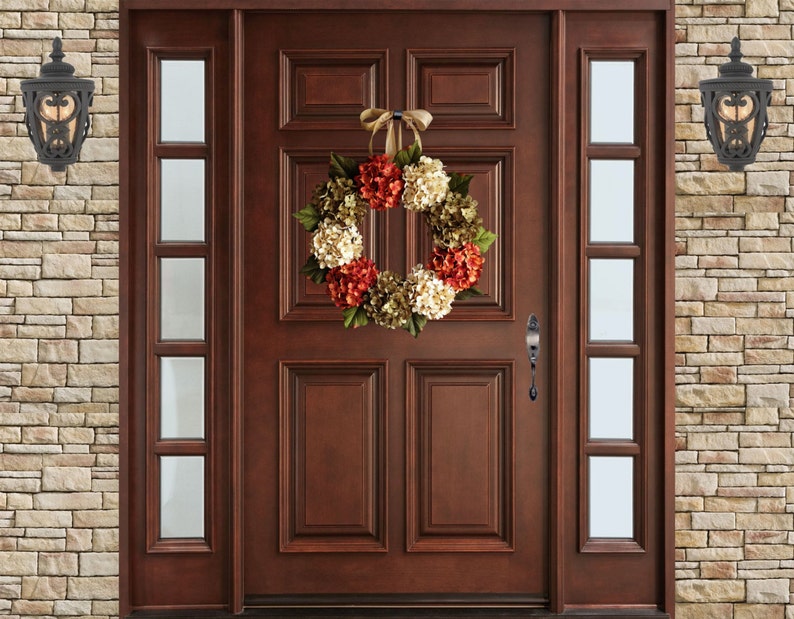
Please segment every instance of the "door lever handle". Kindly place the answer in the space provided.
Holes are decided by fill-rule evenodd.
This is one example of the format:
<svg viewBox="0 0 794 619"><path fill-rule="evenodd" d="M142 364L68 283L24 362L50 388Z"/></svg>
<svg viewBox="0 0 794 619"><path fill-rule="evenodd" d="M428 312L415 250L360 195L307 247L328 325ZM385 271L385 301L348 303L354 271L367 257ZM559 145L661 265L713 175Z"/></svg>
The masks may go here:
<svg viewBox="0 0 794 619"><path fill-rule="evenodd" d="M538 320L534 313L529 316L527 324L525 337L527 352L531 364L532 382L529 392L530 400L535 401L538 395L538 391L535 383L536 371L536 366L538 355L540 348L540 330Z"/></svg>

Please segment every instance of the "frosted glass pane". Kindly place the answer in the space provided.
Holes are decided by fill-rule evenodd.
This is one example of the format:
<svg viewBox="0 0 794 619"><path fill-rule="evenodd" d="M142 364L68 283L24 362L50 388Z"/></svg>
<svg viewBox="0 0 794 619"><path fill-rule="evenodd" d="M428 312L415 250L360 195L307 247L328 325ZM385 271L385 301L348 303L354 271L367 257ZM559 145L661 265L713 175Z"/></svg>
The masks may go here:
<svg viewBox="0 0 794 619"><path fill-rule="evenodd" d="M160 434L161 438L204 438L204 359L200 357L160 357L160 419L161 425Z"/></svg>
<svg viewBox="0 0 794 619"><path fill-rule="evenodd" d="M634 162L629 160L590 160L590 206L589 213L591 242L634 242Z"/></svg>
<svg viewBox="0 0 794 619"><path fill-rule="evenodd" d="M204 242L205 238L205 161L201 159L161 159L160 241Z"/></svg>
<svg viewBox="0 0 794 619"><path fill-rule="evenodd" d="M160 262L161 286L161 340L204 340L204 258L162 258Z"/></svg>
<svg viewBox="0 0 794 619"><path fill-rule="evenodd" d="M634 360L629 358L590 358L588 387L589 393L589 412L590 438L599 439L633 439L633 404Z"/></svg>
<svg viewBox="0 0 794 619"><path fill-rule="evenodd" d="M625 259L590 259L590 341L633 341L633 260Z"/></svg>
<svg viewBox="0 0 794 619"><path fill-rule="evenodd" d="M205 142L205 60L161 60L160 65L161 87L160 126L161 142Z"/></svg>
<svg viewBox="0 0 794 619"><path fill-rule="evenodd" d="M204 456L160 456L160 538L201 538L205 537L204 526Z"/></svg>
<svg viewBox="0 0 794 619"><path fill-rule="evenodd" d="M635 65L633 61L590 61L590 142L595 143L634 143L634 102L635 94L634 77Z"/></svg>
<svg viewBox="0 0 794 619"><path fill-rule="evenodd" d="M612 457L590 456L589 461L589 538L633 538L633 457Z"/></svg>

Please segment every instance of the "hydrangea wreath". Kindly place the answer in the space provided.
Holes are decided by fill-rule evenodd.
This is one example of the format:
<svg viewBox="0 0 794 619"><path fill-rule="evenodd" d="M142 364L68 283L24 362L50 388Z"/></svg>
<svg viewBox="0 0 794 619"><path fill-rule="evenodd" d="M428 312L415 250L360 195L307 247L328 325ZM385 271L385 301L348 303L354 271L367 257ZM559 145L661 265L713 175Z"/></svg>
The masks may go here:
<svg viewBox="0 0 794 619"><path fill-rule="evenodd" d="M300 272L319 284L326 283L328 294L336 306L342 308L345 328L364 326L371 320L381 327L392 329L403 328L416 338L428 321L441 319L451 311L453 301L483 294L476 288L484 263L483 255L497 238L495 234L483 228L477 201L467 194L472 175L446 174L442 161L422 155L420 143L416 142L411 147L397 152L392 159L388 154L370 156L363 164L331 152L330 180L315 186L310 203L294 215L312 235L311 243L312 253ZM388 270L380 271L372 260L363 255L363 241L359 230L368 209L385 210L401 206L422 213L432 232L434 245L426 264L415 266L407 276Z"/></svg>

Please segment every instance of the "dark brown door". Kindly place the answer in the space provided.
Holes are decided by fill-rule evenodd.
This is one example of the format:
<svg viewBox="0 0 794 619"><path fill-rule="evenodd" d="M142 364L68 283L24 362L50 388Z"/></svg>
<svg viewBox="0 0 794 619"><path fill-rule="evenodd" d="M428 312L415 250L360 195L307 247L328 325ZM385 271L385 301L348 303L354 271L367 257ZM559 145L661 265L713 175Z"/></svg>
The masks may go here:
<svg viewBox="0 0 794 619"><path fill-rule="evenodd" d="M548 597L548 362L541 347L537 401L529 402L530 370L524 339L527 317L535 312L543 328L549 322L549 16L541 15L363 12L347 14L264 13L245 17L244 533L246 602L251 605L284 602L288 597L313 594L315 603L362 599L486 602L495 600L542 604ZM373 325L348 331L323 289L298 274L309 253L309 236L291 214L304 206L314 185L326 177L330 150L361 160L370 136L358 127L358 115L365 107L428 109L435 119L423 138L425 154L442 159L450 171L476 175L470 187L487 227L500 235L486 257L482 297L456 303L453 312L441 321L430 322L417 340L402 330L390 331ZM421 219L402 209L368 214L364 226L365 246L379 267L404 273L427 259L431 244ZM374 140L382 152L383 134Z"/></svg>

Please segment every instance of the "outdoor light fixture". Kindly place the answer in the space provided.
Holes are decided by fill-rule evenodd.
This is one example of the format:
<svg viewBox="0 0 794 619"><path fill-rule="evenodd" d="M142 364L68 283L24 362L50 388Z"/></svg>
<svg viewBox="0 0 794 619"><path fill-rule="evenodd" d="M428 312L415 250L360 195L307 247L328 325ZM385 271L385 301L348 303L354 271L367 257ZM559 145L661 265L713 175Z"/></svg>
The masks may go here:
<svg viewBox="0 0 794 619"><path fill-rule="evenodd" d="M62 61L64 57L61 39L56 37L53 41L52 61L41 66L39 77L21 82L23 101L26 110L25 121L39 161L50 166L53 171L64 171L66 166L76 162L90 125L88 109L92 102L95 85L92 80L74 77L74 66Z"/></svg>
<svg viewBox="0 0 794 619"><path fill-rule="evenodd" d="M753 66L741 61L740 40L735 36L731 43L730 61L719 68L720 78L699 81L705 115L704 120L708 136L720 163L727 165L733 171L741 171L747 165L753 163L765 135L768 123L767 108L771 99L772 81L752 77Z"/></svg>

